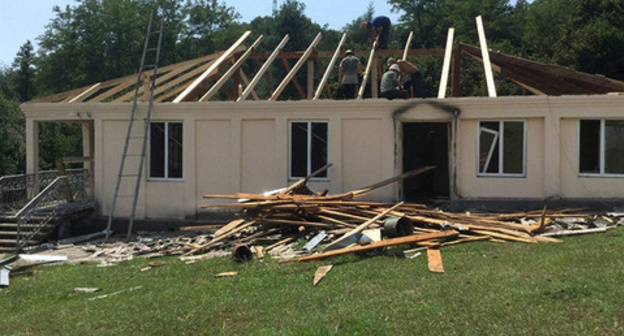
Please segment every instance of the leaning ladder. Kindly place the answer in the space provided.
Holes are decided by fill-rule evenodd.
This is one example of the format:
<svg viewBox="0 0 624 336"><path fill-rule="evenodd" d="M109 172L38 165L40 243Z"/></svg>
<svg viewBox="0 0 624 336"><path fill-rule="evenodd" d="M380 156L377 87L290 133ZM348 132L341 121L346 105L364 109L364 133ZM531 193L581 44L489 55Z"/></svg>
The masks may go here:
<svg viewBox="0 0 624 336"><path fill-rule="evenodd" d="M142 176L148 137L150 126L150 121L154 97L155 82L157 77L160 52L162 40L163 28L163 19L161 18L159 30L152 31L152 25L154 14L154 10L150 14L136 85L135 91L122 157L110 209L106 233L106 240L110 235L112 223L115 213L117 202L119 198L132 198L132 205L130 211L128 226L128 230L126 239L130 239L137 206L140 185ZM147 111L144 119L142 119L136 116L137 102L140 98L140 88L145 86L145 82L149 83L149 95ZM133 131L135 121L144 123L143 134L135 134ZM150 41L153 35L158 35L157 43L156 47L150 47ZM130 186L134 186L134 189L120 193L120 188L123 182L124 187ZM144 78L144 72L148 73L152 70L152 74L148 82ZM153 64L146 64L146 60L148 53L153 59ZM135 164L127 165L126 159L131 159ZM146 87L143 95L148 91ZM140 151L137 148L140 144ZM133 169L137 169L136 171L132 172Z"/></svg>

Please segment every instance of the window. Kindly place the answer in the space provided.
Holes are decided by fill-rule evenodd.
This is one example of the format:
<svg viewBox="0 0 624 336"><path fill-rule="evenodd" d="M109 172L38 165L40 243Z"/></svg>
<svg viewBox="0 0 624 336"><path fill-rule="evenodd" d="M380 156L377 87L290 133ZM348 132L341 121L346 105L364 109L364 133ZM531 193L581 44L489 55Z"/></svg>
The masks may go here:
<svg viewBox="0 0 624 336"><path fill-rule="evenodd" d="M478 176L513 176L520 177L525 175L525 121L482 121L479 123L478 142L478 148L479 153L478 161L479 165Z"/></svg>
<svg viewBox="0 0 624 336"><path fill-rule="evenodd" d="M593 175L624 175L624 120L580 120L579 125L579 173Z"/></svg>
<svg viewBox="0 0 624 336"><path fill-rule="evenodd" d="M182 122L152 122L150 125L150 152L149 177L155 179L182 179L182 150L183 152L182 126Z"/></svg>
<svg viewBox="0 0 624 336"><path fill-rule="evenodd" d="M299 121L290 123L290 145L291 149L290 164L290 178L302 178L328 164L328 147L327 143L328 135L328 123L323 121ZM318 178L328 178L327 170L315 176Z"/></svg>

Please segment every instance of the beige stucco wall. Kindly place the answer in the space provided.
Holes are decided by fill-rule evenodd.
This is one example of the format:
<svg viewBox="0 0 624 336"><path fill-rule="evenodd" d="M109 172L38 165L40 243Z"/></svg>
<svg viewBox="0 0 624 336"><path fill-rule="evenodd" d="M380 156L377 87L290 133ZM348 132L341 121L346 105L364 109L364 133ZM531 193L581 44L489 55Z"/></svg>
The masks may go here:
<svg viewBox="0 0 624 336"><path fill-rule="evenodd" d="M206 194L229 194L237 192L262 192L286 186L294 181L288 180L289 150L289 120L322 120L328 122L329 161L332 165L328 179L307 183L314 190L328 189L330 193L339 193L357 189L401 173L401 139L398 131L402 122L445 122L452 125L452 136L457 141L449 143L450 179L456 193L451 197L469 199L624 198L624 178L578 177L578 118L623 118L624 96L603 96L464 98L389 101L381 99L346 101L264 101L156 104L152 116L153 121L182 121L184 130L184 177L182 181L143 181L136 215L140 218L193 218L201 205L222 202L202 198ZM107 214L116 179L131 104L86 103L81 104L26 104L22 106L27 118L28 168L34 170L34 134L37 123L58 120L93 120L95 192L101 214ZM477 177L477 125L480 120L526 120L526 177ZM367 199L395 201L400 198L400 191L396 184L379 190ZM128 202L118 201L117 213L123 214L129 210ZM139 105L139 113L144 113L147 105Z"/></svg>

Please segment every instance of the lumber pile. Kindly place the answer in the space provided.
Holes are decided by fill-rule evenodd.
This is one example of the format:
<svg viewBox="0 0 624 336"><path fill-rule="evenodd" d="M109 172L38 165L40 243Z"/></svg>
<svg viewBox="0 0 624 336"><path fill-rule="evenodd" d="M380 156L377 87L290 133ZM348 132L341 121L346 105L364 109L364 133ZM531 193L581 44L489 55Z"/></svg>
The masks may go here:
<svg viewBox="0 0 624 336"><path fill-rule="evenodd" d="M587 214L579 214L577 209L550 210L545 207L541 210L512 213L454 213L428 207L422 204L369 202L357 200L384 186L425 172L436 167L431 166L421 168L358 190L336 195L311 191L305 184L318 171L286 188L271 194L238 193L230 195L205 195L210 199L229 199L231 203L202 206L213 209L237 209L240 217L220 227L203 243L186 245L172 250L167 250L166 254L183 254L183 260L212 251L229 249L234 246L247 245L259 255L266 253L285 262L315 260L342 254L373 250L393 246L411 246L410 252L478 241L535 243L550 242L562 242L552 233L567 228L562 226L562 222L574 223L590 221L592 217ZM404 223L402 228L393 226L400 222ZM609 225L614 225L616 220L610 219Z"/></svg>

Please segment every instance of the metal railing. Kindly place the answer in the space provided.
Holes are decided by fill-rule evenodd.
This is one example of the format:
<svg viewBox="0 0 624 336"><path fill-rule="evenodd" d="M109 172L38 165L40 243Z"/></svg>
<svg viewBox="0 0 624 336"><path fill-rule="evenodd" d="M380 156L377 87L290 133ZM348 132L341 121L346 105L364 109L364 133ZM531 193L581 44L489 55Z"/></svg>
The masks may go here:
<svg viewBox="0 0 624 336"><path fill-rule="evenodd" d="M36 196L37 192L44 189L59 176L57 170L39 171L38 184L35 174L8 175L0 177L0 215L9 216L13 216L31 200ZM72 169L65 172L68 176L85 174L86 169Z"/></svg>
<svg viewBox="0 0 624 336"><path fill-rule="evenodd" d="M17 223L17 232L16 247L18 251L22 250L30 245L37 244L44 238L51 233L57 224L57 220L64 216L85 210L90 209L94 207L94 199L91 194L89 187L90 174L83 169L80 173L76 172L65 176L58 176L52 181L37 195L33 198L20 210L16 213Z"/></svg>

